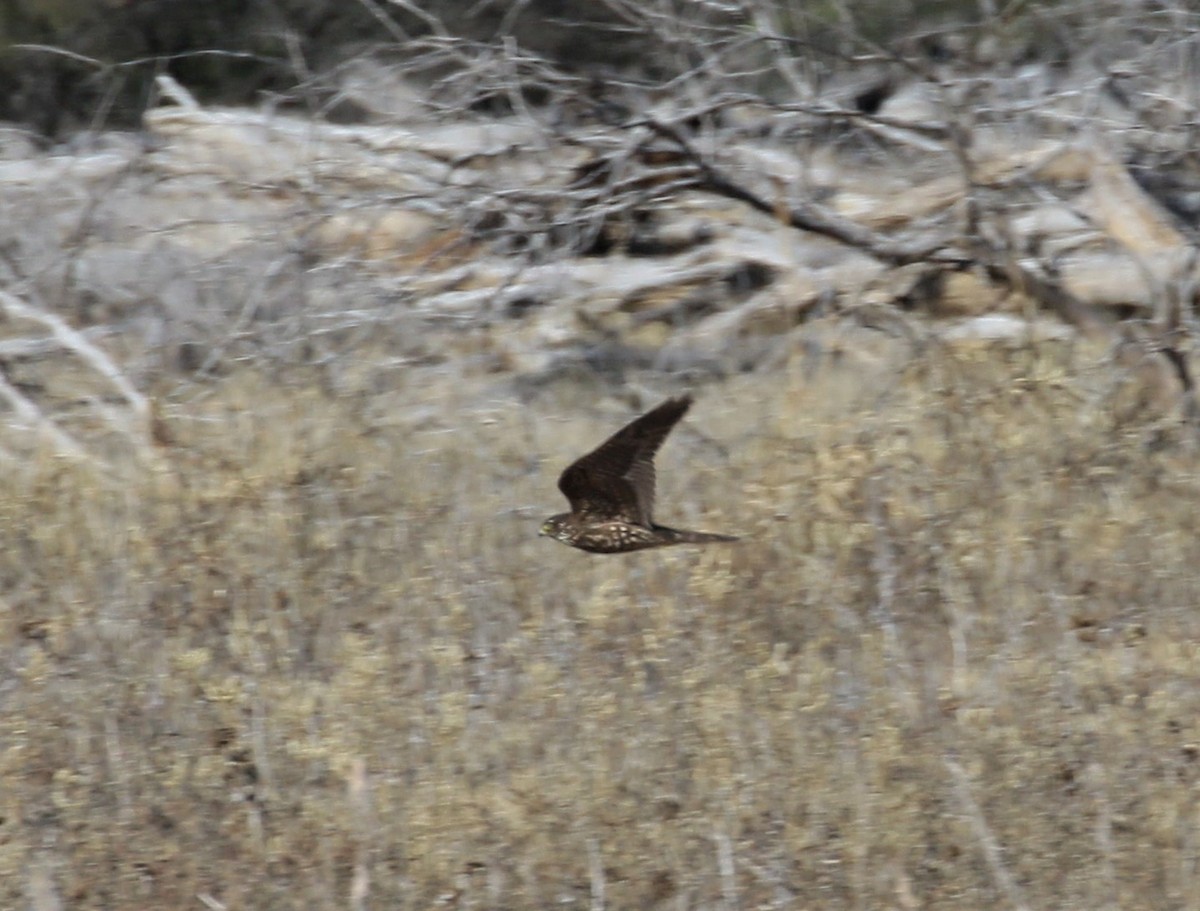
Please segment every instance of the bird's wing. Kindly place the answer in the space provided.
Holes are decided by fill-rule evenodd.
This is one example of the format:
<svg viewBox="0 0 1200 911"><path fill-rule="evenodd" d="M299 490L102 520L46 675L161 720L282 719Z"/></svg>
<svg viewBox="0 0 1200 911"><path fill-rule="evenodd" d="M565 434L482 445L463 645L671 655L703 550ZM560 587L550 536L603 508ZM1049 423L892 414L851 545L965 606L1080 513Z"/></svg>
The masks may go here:
<svg viewBox="0 0 1200 911"><path fill-rule="evenodd" d="M686 396L666 401L621 429L596 449L579 459L564 471L559 480L559 488L570 502L572 511L600 519L619 519L651 527L655 495L656 478L653 458L668 434L691 406L691 397Z"/></svg>

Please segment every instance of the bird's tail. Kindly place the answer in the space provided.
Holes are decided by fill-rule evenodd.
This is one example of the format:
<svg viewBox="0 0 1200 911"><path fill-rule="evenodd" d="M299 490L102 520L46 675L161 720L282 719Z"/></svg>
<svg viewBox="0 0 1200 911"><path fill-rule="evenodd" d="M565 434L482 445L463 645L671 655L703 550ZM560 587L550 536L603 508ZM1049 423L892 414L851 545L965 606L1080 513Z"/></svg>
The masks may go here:
<svg viewBox="0 0 1200 911"><path fill-rule="evenodd" d="M723 542L735 542L740 540L739 537L721 534L677 529L661 526L656 526L656 531L662 532L671 537L670 544L697 544Z"/></svg>

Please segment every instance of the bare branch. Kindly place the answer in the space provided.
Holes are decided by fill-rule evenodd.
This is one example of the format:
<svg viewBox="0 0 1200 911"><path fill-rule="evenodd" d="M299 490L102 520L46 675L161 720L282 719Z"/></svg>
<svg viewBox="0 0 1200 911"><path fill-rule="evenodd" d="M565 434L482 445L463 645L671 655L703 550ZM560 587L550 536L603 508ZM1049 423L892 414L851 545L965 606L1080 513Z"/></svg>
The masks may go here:
<svg viewBox="0 0 1200 911"><path fill-rule="evenodd" d="M954 790L964 814L971 824L995 883L1008 900L1014 911L1030 911L1020 887L1005 865L1002 850L972 794L971 782L961 764L949 756L944 756L943 762L954 783Z"/></svg>
<svg viewBox="0 0 1200 911"><path fill-rule="evenodd" d="M76 355L98 373L107 379L132 408L143 426L148 419L150 414L149 402L128 380L107 355L79 332L71 327L61 318L54 314L28 304L9 292L0 290L0 305L10 317L29 320L47 327L62 346ZM138 429L139 434L144 432L144 426Z"/></svg>
<svg viewBox="0 0 1200 911"><path fill-rule="evenodd" d="M82 460L87 457L84 449L52 421L31 401L10 383L2 368L0 368L0 395L16 413L19 419L32 427L49 441L59 455Z"/></svg>

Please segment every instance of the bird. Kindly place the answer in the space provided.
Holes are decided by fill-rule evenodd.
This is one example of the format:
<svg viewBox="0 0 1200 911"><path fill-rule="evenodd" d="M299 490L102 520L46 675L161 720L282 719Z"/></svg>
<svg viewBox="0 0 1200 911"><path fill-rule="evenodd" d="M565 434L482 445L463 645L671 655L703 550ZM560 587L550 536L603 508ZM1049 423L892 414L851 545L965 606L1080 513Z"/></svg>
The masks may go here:
<svg viewBox="0 0 1200 911"><path fill-rule="evenodd" d="M562 472L557 485L570 503L571 511L550 517L541 526L539 534L591 553L621 553L680 544L700 544L738 541L736 536L678 529L656 524L653 520L656 478L654 456L672 429L692 405L691 395L666 400L650 411L623 427L593 451L580 458Z"/></svg>

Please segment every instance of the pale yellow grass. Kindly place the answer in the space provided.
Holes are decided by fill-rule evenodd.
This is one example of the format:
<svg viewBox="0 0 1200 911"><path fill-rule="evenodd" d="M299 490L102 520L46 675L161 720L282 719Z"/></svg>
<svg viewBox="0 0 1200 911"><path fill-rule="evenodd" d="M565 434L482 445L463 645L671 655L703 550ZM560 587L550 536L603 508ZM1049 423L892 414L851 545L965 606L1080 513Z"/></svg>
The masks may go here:
<svg viewBox="0 0 1200 911"><path fill-rule="evenodd" d="M553 484L560 468L635 414L622 399L566 388L519 401L498 383L487 398L456 383L331 396L310 376L237 373L201 392L178 391L164 409L176 444L137 470L106 472L43 458L0 480L4 672L0 686L0 906L95 908L805 908L1200 908L1197 845L1200 762L1200 474L1187 434L1170 416L1118 413L1097 355L955 355L933 352L905 371L784 373L709 386L660 456L662 520L745 534L742 545L594 558L535 537L540 519L563 506Z"/></svg>

